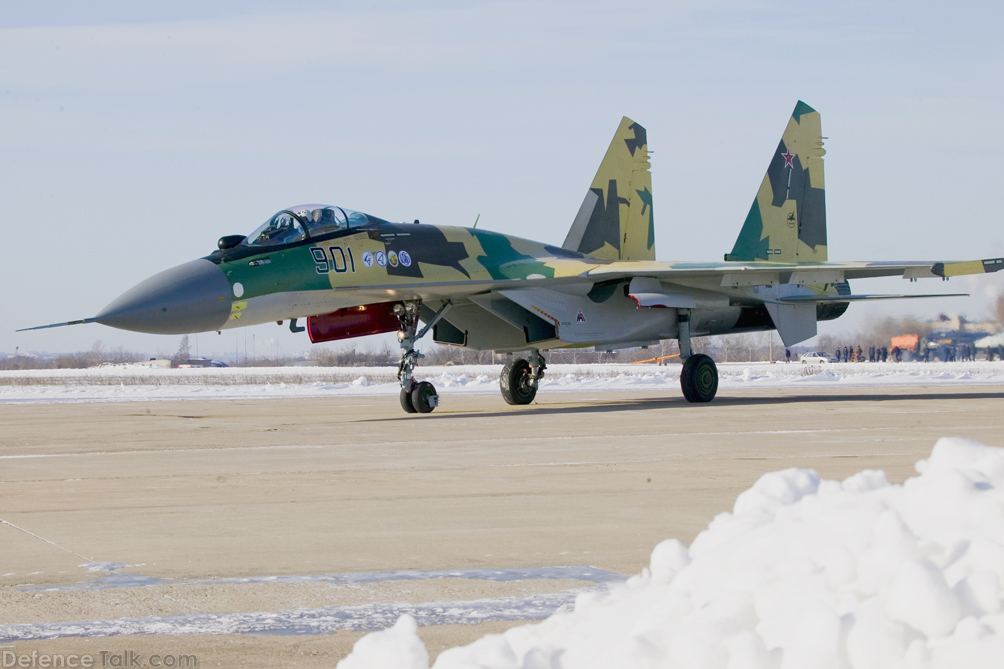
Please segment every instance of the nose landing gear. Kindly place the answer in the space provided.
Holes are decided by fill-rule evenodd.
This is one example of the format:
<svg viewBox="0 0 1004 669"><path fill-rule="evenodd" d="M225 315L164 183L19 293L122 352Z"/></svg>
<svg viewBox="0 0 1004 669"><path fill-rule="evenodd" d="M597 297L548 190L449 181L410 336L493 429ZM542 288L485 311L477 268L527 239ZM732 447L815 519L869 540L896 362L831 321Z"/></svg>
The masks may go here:
<svg viewBox="0 0 1004 669"><path fill-rule="evenodd" d="M401 386L400 401L403 410L408 413L430 413L439 405L439 397L433 384L426 381L416 382L413 377L413 372L419 359L425 356L414 349L415 343L425 335L442 317L453 304L447 301L421 331L417 331L421 301L413 300L408 302L396 304L393 308L401 327L398 333L398 337L402 351L397 376Z"/></svg>

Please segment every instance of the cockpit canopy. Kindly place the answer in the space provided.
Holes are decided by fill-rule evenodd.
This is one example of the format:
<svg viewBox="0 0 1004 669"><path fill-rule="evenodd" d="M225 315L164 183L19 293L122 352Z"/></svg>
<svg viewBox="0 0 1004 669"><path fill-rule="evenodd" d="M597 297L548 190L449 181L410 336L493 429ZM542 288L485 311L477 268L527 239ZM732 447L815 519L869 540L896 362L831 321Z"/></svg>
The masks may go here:
<svg viewBox="0 0 1004 669"><path fill-rule="evenodd" d="M323 204L308 204L287 208L275 214L246 238L244 244L249 246L264 247L290 244L309 239L317 238L363 225L368 222L367 216L361 212Z"/></svg>

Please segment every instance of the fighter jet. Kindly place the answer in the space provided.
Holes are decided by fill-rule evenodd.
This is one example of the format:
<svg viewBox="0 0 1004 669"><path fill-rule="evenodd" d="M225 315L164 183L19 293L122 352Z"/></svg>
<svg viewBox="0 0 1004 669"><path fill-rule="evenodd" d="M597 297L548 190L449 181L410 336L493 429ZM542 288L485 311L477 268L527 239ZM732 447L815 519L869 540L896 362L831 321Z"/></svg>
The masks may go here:
<svg viewBox="0 0 1004 669"><path fill-rule="evenodd" d="M501 372L501 394L507 403L519 406L533 401L546 369L544 350L586 346L604 350L653 345L671 338L679 341L682 393L689 402L711 402L718 389L718 370L710 356L692 353L692 337L776 330L787 347L815 336L818 322L839 318L853 301L945 296L853 294L848 280L898 275L911 281L1004 270L1004 259L908 262L829 262L827 256L823 150L820 114L800 100L788 121L736 241L722 262L672 262L655 260L655 221L646 128L626 117L621 122L561 246L549 245L483 229L393 222L340 206L307 203L281 210L248 235L225 235L211 254L157 274L118 297L93 318L41 327L91 322L143 333L176 334L216 331L276 321L300 332L300 318L312 343L397 331L402 353L398 371L401 407L408 413L430 413L439 404L436 389L427 381L415 381L416 342L430 332L436 344L515 354Z"/></svg>

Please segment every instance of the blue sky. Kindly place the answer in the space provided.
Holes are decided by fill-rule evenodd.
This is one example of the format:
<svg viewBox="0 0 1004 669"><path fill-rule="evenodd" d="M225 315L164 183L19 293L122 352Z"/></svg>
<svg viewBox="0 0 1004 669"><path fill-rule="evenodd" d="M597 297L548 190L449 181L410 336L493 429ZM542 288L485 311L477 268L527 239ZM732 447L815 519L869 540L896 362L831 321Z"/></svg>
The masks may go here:
<svg viewBox="0 0 1004 669"><path fill-rule="evenodd" d="M220 235L250 232L273 212L299 202L327 202L395 219L454 225L473 224L542 241L560 244L622 114L649 128L659 259L715 260L730 250L791 110L799 98L821 111L827 143L826 174L830 259L963 259L1004 255L1000 206L1004 52L998 35L1004 12L992 3L571 2L475 3L174 2L170 7L131 2L5 3L0 16L0 151L0 201L4 211L0 351L89 349L94 340L148 353L175 351L179 337L131 334L96 325L14 334L15 328L91 316L129 287L155 272L209 253ZM974 292L968 299L856 305L821 332L846 330L880 314L950 311L981 317L1004 277L909 284L899 278L853 284L859 292ZM286 353L309 349L308 341L272 324L250 328L257 341ZM200 353L233 351L236 335L200 335Z"/></svg>

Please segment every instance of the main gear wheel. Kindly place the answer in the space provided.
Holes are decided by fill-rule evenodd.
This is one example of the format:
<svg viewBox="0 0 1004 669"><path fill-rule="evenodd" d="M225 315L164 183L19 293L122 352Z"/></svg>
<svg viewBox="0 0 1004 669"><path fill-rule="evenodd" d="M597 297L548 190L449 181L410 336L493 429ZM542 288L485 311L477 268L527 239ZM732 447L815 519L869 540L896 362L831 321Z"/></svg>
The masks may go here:
<svg viewBox="0 0 1004 669"><path fill-rule="evenodd" d="M533 379L530 363L524 359L512 359L504 366L500 376L501 393L505 401L511 405L524 405L529 404L534 400L537 390L537 386Z"/></svg>
<svg viewBox="0 0 1004 669"><path fill-rule="evenodd" d="M680 378L681 387L685 398L690 402L697 403L706 403L712 401L717 392L719 378L717 368L714 362L709 356L702 354L696 354L689 357L684 363Z"/></svg>

